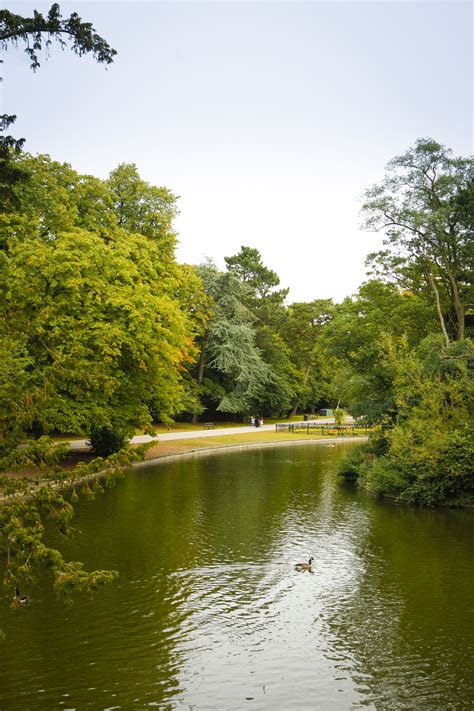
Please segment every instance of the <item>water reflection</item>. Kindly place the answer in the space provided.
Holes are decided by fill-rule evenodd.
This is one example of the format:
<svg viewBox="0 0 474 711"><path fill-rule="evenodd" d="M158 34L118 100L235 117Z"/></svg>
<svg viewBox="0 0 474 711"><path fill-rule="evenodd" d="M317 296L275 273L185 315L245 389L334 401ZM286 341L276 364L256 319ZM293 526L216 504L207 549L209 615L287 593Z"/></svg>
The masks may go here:
<svg viewBox="0 0 474 711"><path fill-rule="evenodd" d="M427 708L470 707L473 695L470 581L474 570L470 549L474 522L470 513L451 511L427 512L378 503L341 486L333 472L340 450L306 446L203 457L136 471L94 502L81 502L77 521L82 534L68 544L68 554L85 560L88 567L119 568L120 581L102 591L92 603L80 597L72 608L65 610L41 584L31 607L21 616L2 609L0 623L17 655L0 655L0 709L20 709L191 708L204 709L279 708ZM294 571L295 561L315 556L314 574Z"/></svg>

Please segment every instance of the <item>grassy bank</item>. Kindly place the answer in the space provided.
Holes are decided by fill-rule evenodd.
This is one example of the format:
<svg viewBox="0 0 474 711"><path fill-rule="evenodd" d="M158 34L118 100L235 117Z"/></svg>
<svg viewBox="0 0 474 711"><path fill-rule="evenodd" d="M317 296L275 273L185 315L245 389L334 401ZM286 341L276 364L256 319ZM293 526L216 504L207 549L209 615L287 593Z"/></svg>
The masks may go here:
<svg viewBox="0 0 474 711"><path fill-rule="evenodd" d="M340 437L329 434L299 432L293 433L269 431L256 431L249 433L239 433L208 437L157 442L146 452L145 461L171 456L206 450L223 448L231 446L266 445L297 442L312 442L316 441L327 442L339 442L354 439L348 436ZM88 463L95 458L88 448L87 449L71 450L59 464L63 469L70 470L82 462ZM13 478L21 478L25 477L34 480L41 481L43 471L38 468L31 469L22 469L6 474ZM364 436L360 435L356 439L364 440Z"/></svg>
<svg viewBox="0 0 474 711"><path fill-rule="evenodd" d="M286 443L301 442L322 442L334 443L353 440L353 437L341 437L316 434L296 433L292 434L271 432L255 432L255 433L215 436L211 438L198 438L190 440L180 440L160 442L148 450L145 458L147 461L164 457L210 449L217 449L231 446ZM358 436L357 439L364 440L364 436Z"/></svg>

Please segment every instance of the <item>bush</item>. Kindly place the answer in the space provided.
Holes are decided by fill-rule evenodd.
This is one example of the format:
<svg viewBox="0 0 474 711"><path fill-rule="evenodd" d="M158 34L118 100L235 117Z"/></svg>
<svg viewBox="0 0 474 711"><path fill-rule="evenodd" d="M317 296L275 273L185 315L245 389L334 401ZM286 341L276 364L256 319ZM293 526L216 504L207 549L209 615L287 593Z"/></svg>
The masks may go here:
<svg viewBox="0 0 474 711"><path fill-rule="evenodd" d="M339 463L337 471L338 475L342 476L349 481L357 481L360 474L360 467L362 463L364 453L366 450L366 446L360 446L353 449L347 453Z"/></svg>
<svg viewBox="0 0 474 711"><path fill-rule="evenodd" d="M403 493L407 498L415 503L430 505L441 503L457 504L462 503L472 503L474 496L474 474L473 470L474 454L474 445L470 428L467 424L449 433L445 443L433 452L435 464L432 470L423 471L423 467L417 467L414 472L414 477Z"/></svg>
<svg viewBox="0 0 474 711"><path fill-rule="evenodd" d="M108 456L117 452L124 448L127 444L127 440L124 434L118 431L114 431L107 427L94 427L91 431L90 438L88 443L96 455L104 457Z"/></svg>
<svg viewBox="0 0 474 711"><path fill-rule="evenodd" d="M345 413L342 409L339 408L334 411L335 423L338 425L342 425L344 421Z"/></svg>

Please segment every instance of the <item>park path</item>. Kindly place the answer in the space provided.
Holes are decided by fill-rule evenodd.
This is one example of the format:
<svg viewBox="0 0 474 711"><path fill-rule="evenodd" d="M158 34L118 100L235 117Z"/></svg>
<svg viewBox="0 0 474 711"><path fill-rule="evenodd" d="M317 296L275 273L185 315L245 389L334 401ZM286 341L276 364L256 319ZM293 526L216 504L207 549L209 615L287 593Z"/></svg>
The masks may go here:
<svg viewBox="0 0 474 711"><path fill-rule="evenodd" d="M161 433L153 437L149 435L139 435L135 436L130 440L132 444L136 444L147 443L153 441L161 442L165 441L182 440L229 435L275 431L275 424L264 425L260 427L245 426L237 427L187 431L181 431ZM87 448L87 440L75 440L70 442L70 448L74 450ZM330 423L334 423L334 418L318 419L318 422Z"/></svg>

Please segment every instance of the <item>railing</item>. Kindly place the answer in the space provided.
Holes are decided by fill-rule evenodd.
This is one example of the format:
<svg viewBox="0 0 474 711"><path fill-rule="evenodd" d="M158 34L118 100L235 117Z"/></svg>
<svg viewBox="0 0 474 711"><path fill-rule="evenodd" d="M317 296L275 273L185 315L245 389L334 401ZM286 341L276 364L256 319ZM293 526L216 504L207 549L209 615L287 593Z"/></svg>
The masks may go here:
<svg viewBox="0 0 474 711"><path fill-rule="evenodd" d="M366 425L354 423L350 424L337 425L332 423L312 421L305 421L307 422L285 423L275 424L276 432L285 432L294 433L298 432L315 433L321 433L321 435L343 436L349 434L353 436L357 435L368 434L369 429Z"/></svg>

